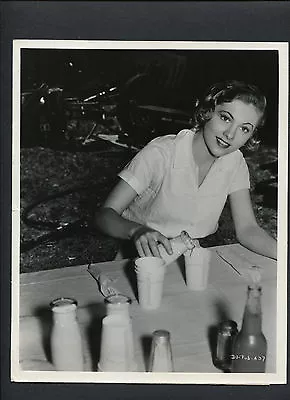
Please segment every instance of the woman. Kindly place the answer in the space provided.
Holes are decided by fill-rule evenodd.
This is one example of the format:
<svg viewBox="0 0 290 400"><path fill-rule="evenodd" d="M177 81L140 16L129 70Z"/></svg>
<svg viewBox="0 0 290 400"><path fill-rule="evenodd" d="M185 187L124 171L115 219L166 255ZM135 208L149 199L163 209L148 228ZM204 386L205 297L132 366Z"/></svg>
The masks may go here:
<svg viewBox="0 0 290 400"><path fill-rule="evenodd" d="M105 203L96 216L96 224L102 232L122 240L121 252L123 257L132 257L132 243L140 256L159 256L158 244L162 243L170 255L172 251L169 238L179 235L182 230L186 230L192 237L198 239L214 233L218 226L218 221L228 196L230 201L232 215L237 239L242 245L255 252L274 259L278 258L276 240L269 236L256 222L250 198L249 172L243 156L239 149L246 144L252 147L257 143L257 131L264 123L266 100L257 87L239 81L228 81L211 86L195 111L195 124L192 130L183 130L176 135L168 135L154 139L138 153L119 175L121 179L110 194Z"/></svg>

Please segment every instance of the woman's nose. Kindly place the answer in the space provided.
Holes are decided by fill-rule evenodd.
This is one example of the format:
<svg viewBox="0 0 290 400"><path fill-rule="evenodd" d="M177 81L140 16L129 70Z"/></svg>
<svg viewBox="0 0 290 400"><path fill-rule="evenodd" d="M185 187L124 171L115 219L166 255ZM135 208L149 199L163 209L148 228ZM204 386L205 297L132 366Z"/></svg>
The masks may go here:
<svg viewBox="0 0 290 400"><path fill-rule="evenodd" d="M229 127L227 127L229 128L225 130L223 134L224 134L225 137L229 140L233 140L235 136L236 128L233 126Z"/></svg>

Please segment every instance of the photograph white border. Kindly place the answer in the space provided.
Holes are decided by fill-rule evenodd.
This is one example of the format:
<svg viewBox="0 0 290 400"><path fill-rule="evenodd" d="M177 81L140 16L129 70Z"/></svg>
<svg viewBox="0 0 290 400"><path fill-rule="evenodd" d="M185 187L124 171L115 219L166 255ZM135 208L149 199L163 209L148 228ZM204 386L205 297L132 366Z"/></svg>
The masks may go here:
<svg viewBox="0 0 290 400"><path fill-rule="evenodd" d="M288 42L218 42L166 41L96 41L74 40L13 40L13 92L12 151L12 174L13 178L12 189L12 300L11 333L11 380L21 382L75 382L94 383L99 382L122 383L163 383L186 384L252 384L256 385L281 384L286 383L287 340L287 228L288 212L287 208L288 182L288 75L289 71L288 58ZM277 351L276 374L232 374L208 373L176 373L156 374L139 372L129 373L63 372L39 371L22 371L19 366L19 294L20 274L19 261L20 239L20 120L21 94L20 90L21 50L30 48L49 49L93 49L138 50L143 49L154 50L277 50L279 55L279 107L278 130L278 248L277 275Z"/></svg>

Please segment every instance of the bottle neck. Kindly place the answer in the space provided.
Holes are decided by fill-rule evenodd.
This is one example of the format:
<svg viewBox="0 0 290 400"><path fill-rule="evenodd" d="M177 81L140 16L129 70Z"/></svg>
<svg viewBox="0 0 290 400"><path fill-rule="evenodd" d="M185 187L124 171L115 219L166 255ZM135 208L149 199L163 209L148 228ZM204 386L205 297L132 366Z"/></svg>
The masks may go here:
<svg viewBox="0 0 290 400"><path fill-rule="evenodd" d="M193 249L196 245L197 241L190 237L190 236L186 231L182 231L179 237L178 237L181 241L184 246L184 251Z"/></svg>
<svg viewBox="0 0 290 400"><path fill-rule="evenodd" d="M126 318L128 318L130 317L129 310L129 303L119 303L115 304L111 303L108 303L107 306L107 314L110 315L121 315Z"/></svg>
<svg viewBox="0 0 290 400"><path fill-rule="evenodd" d="M54 322L57 323L72 322L76 321L76 313L74 309L73 311L61 313L57 312L53 312L53 314Z"/></svg>
<svg viewBox="0 0 290 400"><path fill-rule="evenodd" d="M261 298L262 292L260 286L254 285L256 286L248 286L248 295L246 304L244 312L242 327L241 331L250 334L256 334L261 333L262 329L262 319L261 302Z"/></svg>

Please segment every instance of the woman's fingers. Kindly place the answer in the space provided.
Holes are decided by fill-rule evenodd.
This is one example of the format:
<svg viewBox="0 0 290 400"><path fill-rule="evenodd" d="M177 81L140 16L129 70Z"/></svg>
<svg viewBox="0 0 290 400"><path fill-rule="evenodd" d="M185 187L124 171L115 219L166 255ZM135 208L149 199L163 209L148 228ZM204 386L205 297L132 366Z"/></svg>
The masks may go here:
<svg viewBox="0 0 290 400"><path fill-rule="evenodd" d="M169 239L163 235L161 233L158 238L158 240L165 248L168 254L172 254L172 247Z"/></svg>
<svg viewBox="0 0 290 400"><path fill-rule="evenodd" d="M135 245L138 253L139 255L139 257L144 257L145 255L144 251L143 250L142 246L139 240L137 240L136 242L135 240Z"/></svg>
<svg viewBox="0 0 290 400"><path fill-rule="evenodd" d="M158 245L160 242L164 246L168 254L172 254L172 248L169 239L157 231L151 230L150 228L143 227L135 232L135 245L137 250L140 257L149 256L161 257L159 252Z"/></svg>
<svg viewBox="0 0 290 400"><path fill-rule="evenodd" d="M150 248L149 243L149 241L146 235L141 235L137 241L136 242L136 246L140 256L142 257L146 256L149 257L153 255Z"/></svg>
<svg viewBox="0 0 290 400"><path fill-rule="evenodd" d="M149 237L148 241L149 245L151 251L153 256L158 257L160 257L160 253L158 249L158 243L155 237Z"/></svg>
<svg viewBox="0 0 290 400"><path fill-rule="evenodd" d="M143 251L145 255L145 256L149 257L152 256L151 247L150 249L149 242L149 238L148 240L147 236L144 236L140 237L140 240Z"/></svg>

